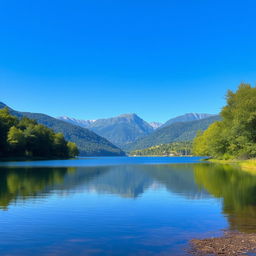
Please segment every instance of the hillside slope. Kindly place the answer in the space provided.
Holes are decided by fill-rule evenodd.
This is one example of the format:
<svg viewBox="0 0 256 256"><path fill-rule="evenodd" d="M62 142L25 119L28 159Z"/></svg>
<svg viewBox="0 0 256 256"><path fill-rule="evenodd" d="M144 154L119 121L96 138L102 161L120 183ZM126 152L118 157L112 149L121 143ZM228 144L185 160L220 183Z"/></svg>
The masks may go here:
<svg viewBox="0 0 256 256"><path fill-rule="evenodd" d="M129 151L147 148L153 146L163 144L167 144L172 142L181 141L189 141L193 139L196 135L199 130L203 130L207 129L209 125L221 118L217 115L211 117L199 120L187 122L178 122L162 128L157 129L156 131L145 137L138 140L133 143L126 145L125 150Z"/></svg>
<svg viewBox="0 0 256 256"><path fill-rule="evenodd" d="M133 142L139 138L146 136L154 131L153 127L145 121L135 114L124 114L119 116L110 118L94 120L93 121L87 120L76 120L72 118L60 117L61 120L72 123L76 122L80 126L85 126L99 135L105 138L114 144L118 146L122 147L129 143Z"/></svg>
<svg viewBox="0 0 256 256"><path fill-rule="evenodd" d="M76 143L80 152L80 156L118 156L126 154L122 150L117 147L104 138L101 137L89 130L66 122L56 119L47 115L38 113L22 112L16 111L10 108L3 103L0 102L0 108L8 107L11 113L12 114L18 117L22 117L25 116L29 118L34 119L38 122L52 129L56 132L62 132L66 140Z"/></svg>
<svg viewBox="0 0 256 256"><path fill-rule="evenodd" d="M188 113L186 114L172 118L170 119L161 126L161 128L168 126L174 123L183 122L188 122L193 121L200 120L214 116L216 116L212 114L200 113Z"/></svg>

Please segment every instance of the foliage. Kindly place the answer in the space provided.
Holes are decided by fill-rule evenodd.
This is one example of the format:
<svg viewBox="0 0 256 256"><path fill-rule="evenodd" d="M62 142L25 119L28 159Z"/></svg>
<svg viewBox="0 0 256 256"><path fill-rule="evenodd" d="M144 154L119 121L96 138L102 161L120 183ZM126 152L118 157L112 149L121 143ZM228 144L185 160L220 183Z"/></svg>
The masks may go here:
<svg viewBox="0 0 256 256"><path fill-rule="evenodd" d="M107 156L125 155L125 153L117 147L104 138L101 137L88 129L77 126L54 118L44 114L38 113L22 112L16 111L8 107L11 114L19 118L26 117L30 119L36 120L37 123L46 126L52 130L57 133L63 133L65 140L70 141L76 144L78 148L80 155L85 156L98 156L102 155ZM6 105L0 102L0 109L6 107ZM1 126L0 131L1 133Z"/></svg>
<svg viewBox="0 0 256 256"><path fill-rule="evenodd" d="M145 156L145 155L152 156L168 156L173 155L177 156L184 155L190 155L192 150L192 143L190 142L173 142L173 143L157 145L158 146L154 146L144 149L140 150L136 150L129 153L132 155Z"/></svg>
<svg viewBox="0 0 256 256"><path fill-rule="evenodd" d="M78 150L75 144L67 142L64 138L63 134L59 133L55 133L50 129L43 125L39 124L35 121L27 118L26 117L19 120L18 118L10 114L8 108L0 109L0 134L1 132L0 141L0 156L5 157L36 157L59 158L64 158L73 157L78 155Z"/></svg>
<svg viewBox="0 0 256 256"><path fill-rule="evenodd" d="M211 125L207 130L196 137L193 144L193 150L194 154L199 155L211 156L211 157L223 159L230 159L234 158L241 159L256 157L256 87L252 87L248 84L241 84L236 92L228 91L227 96L227 105L222 109L221 114L222 120Z"/></svg>
<svg viewBox="0 0 256 256"><path fill-rule="evenodd" d="M68 142L67 144L68 150L68 154L72 156L77 156L79 153L79 151L75 143L71 142Z"/></svg>

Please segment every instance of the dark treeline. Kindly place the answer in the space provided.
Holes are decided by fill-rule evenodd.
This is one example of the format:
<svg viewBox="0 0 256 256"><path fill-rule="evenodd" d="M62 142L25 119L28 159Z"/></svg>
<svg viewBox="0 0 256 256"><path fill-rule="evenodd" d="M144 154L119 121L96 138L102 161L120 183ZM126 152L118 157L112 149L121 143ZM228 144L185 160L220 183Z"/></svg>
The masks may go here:
<svg viewBox="0 0 256 256"><path fill-rule="evenodd" d="M61 133L55 133L50 129L43 125L39 124L34 120L24 117L20 119L10 114L8 108L0 109L0 157L26 157L31 158L35 157L46 158L69 158L78 155L78 150L75 144L71 142L67 142L64 137Z"/></svg>
<svg viewBox="0 0 256 256"><path fill-rule="evenodd" d="M256 87L251 87L250 84L241 84L236 92L228 91L227 96L227 105L222 109L221 114L222 120L214 123L205 131L203 133L199 133L195 139L193 145L193 154L198 155L209 156L220 159L247 159L256 157Z"/></svg>

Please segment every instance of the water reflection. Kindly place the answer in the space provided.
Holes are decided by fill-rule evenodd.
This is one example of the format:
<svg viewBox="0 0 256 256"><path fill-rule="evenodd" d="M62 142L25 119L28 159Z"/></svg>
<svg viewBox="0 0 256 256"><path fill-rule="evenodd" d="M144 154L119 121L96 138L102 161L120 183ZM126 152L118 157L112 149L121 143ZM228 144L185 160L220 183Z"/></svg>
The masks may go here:
<svg viewBox="0 0 256 256"><path fill-rule="evenodd" d="M140 196L149 188L164 188L171 193L190 199L208 198L211 196L222 199L223 203L223 212L227 217L229 221L231 229L236 229L240 231L251 231L256 232L256 176L250 174L228 165L218 165L202 163L203 164L183 164L161 165L133 165L89 167L61 168L3 167L0 168L0 208L7 210L9 205L18 201L28 200L31 198L38 198L49 195L54 192L58 192L92 191L99 194L112 194L127 198L136 198Z"/></svg>
<svg viewBox="0 0 256 256"><path fill-rule="evenodd" d="M205 189L212 195L217 198L221 198L223 202L223 211L228 218L230 224L230 228L236 230L247 232L256 232L256 175L242 171L238 168L228 165L198 164L194 166L194 171L195 179L199 186L203 187Z"/></svg>
<svg viewBox="0 0 256 256"><path fill-rule="evenodd" d="M190 198L196 198L208 195L204 190L198 187L193 178L193 170L192 165L174 165L144 166L140 165L128 166L88 167L66 168L32 168L26 167L22 168L6 167L0 168L0 207L5 210L11 202L28 199L32 197L36 198L50 193L53 191L66 191L85 190L94 191L98 193L114 194L125 197L135 198L143 194L146 189L150 187L156 188L162 186L171 192L184 195Z"/></svg>
<svg viewBox="0 0 256 256"><path fill-rule="evenodd" d="M64 177L67 172L72 171L72 169L55 168L45 169L21 168L0 168L0 207L3 209L7 209L7 207L12 201L16 201L18 199L23 200L29 198L38 196L37 194L47 188L46 187L50 185L54 185L62 183Z"/></svg>

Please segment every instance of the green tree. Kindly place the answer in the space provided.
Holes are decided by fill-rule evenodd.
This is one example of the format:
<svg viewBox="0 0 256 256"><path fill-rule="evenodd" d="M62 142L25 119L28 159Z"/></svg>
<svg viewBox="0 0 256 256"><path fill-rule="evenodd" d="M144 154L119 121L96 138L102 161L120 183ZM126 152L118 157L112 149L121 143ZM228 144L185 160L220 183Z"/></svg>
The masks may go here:
<svg viewBox="0 0 256 256"><path fill-rule="evenodd" d="M5 108L0 110L0 156L4 156L6 155L8 151L8 147L7 136L9 129L13 126L17 125L18 121L18 119L10 114L8 108Z"/></svg>
<svg viewBox="0 0 256 256"><path fill-rule="evenodd" d="M59 133L56 134L52 129L50 129L43 125L39 124L34 120L26 118L19 119L15 117L10 114L8 109L6 108L0 111L0 156L4 157L25 156L34 157L57 158L62 158L73 157L77 155L78 151L76 145L73 143L68 143L64 138L63 134Z"/></svg>
<svg viewBox="0 0 256 256"><path fill-rule="evenodd" d="M209 127L205 132L201 133L198 134L194 141L193 146L193 151L195 155L207 156L211 156L217 158L224 155L226 152L227 143L225 133L225 128L224 130L222 126L223 126L222 122L216 122L209 126Z"/></svg>
<svg viewBox="0 0 256 256"><path fill-rule="evenodd" d="M69 148L66 141L65 140L63 134L59 133L58 133L54 135L53 147L53 151L57 153L57 156L61 157L65 157L65 156L69 155Z"/></svg>
<svg viewBox="0 0 256 256"><path fill-rule="evenodd" d="M14 126L12 126L9 131L8 133L7 140L10 146L10 151L17 155L23 156L25 153L26 139L24 134L22 130L19 129Z"/></svg>
<svg viewBox="0 0 256 256"><path fill-rule="evenodd" d="M222 121L213 124L203 133L198 135L195 139L193 145L193 152L197 155L207 155L218 158L247 158L256 157L256 87L252 87L248 84L241 84L236 92L228 91L227 96L227 105L222 109L221 113Z"/></svg>
<svg viewBox="0 0 256 256"><path fill-rule="evenodd" d="M68 142L67 145L68 149L68 153L69 157L74 157L78 155L79 153L79 151L75 143L71 142Z"/></svg>
<svg viewBox="0 0 256 256"><path fill-rule="evenodd" d="M35 120L27 118L28 117L22 117L24 118L20 119L18 125L17 124L18 128L21 128L19 129L24 130L28 127L31 126L35 126L37 123Z"/></svg>

